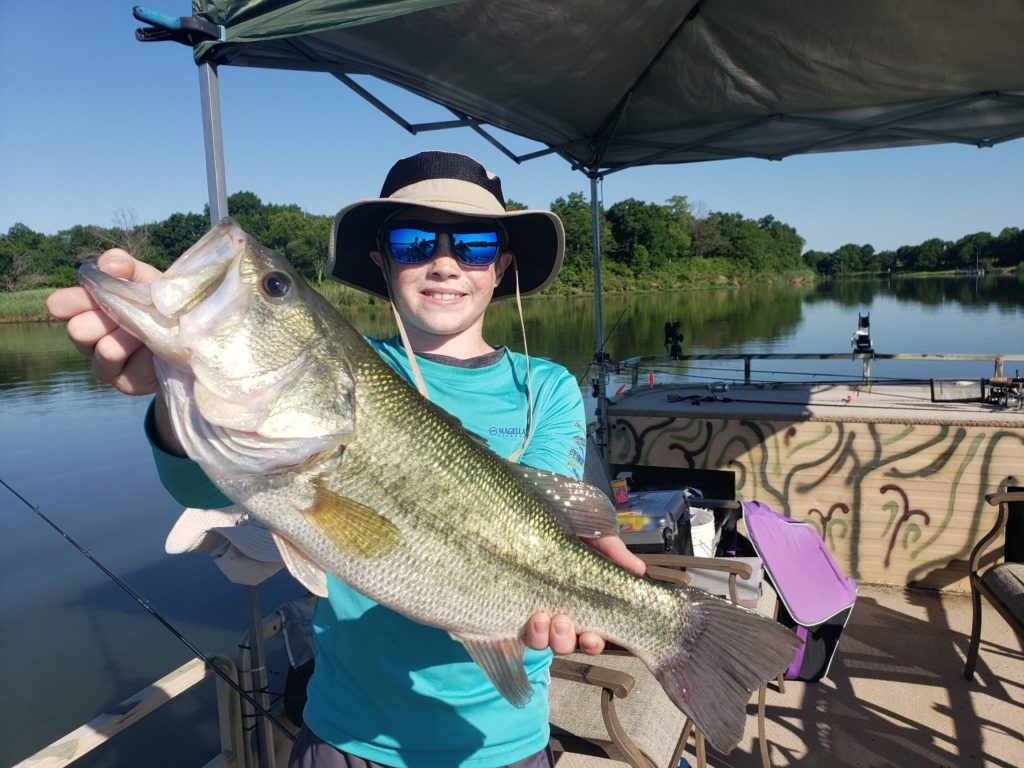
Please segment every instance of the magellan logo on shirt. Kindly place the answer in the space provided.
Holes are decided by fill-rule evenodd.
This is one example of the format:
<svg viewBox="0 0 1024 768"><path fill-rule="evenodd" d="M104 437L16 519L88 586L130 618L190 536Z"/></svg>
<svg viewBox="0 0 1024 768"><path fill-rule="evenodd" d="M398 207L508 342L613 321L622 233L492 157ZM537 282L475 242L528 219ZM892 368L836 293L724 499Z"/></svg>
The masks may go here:
<svg viewBox="0 0 1024 768"><path fill-rule="evenodd" d="M520 437L525 435L526 429L522 427L507 427L491 426L488 431L490 436L497 436L504 437L508 436L515 437Z"/></svg>

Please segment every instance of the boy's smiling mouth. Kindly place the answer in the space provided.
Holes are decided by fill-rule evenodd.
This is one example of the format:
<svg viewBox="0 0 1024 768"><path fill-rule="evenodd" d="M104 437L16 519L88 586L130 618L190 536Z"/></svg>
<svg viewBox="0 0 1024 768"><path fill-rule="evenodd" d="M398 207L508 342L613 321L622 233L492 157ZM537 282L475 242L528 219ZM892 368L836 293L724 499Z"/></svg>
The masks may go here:
<svg viewBox="0 0 1024 768"><path fill-rule="evenodd" d="M420 292L426 297L435 301L448 302L456 301L461 298L466 294L448 291L427 290Z"/></svg>

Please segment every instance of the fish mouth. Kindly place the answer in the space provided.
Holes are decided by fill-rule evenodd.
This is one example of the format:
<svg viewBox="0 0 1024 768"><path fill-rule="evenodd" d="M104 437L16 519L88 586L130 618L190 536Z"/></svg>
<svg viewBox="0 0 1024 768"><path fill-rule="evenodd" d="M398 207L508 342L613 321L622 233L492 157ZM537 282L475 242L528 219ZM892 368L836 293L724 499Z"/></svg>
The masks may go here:
<svg viewBox="0 0 1024 768"><path fill-rule="evenodd" d="M133 306L152 306L151 293L151 286L147 283L138 283L115 278L105 273L95 264L86 261L79 269L78 276L80 282L98 302L107 297L116 298Z"/></svg>
<svg viewBox="0 0 1024 768"><path fill-rule="evenodd" d="M105 273L92 263L85 263L79 268L78 275L79 283L85 288L102 311L131 334L170 362L181 354L176 341L177 320L166 316L158 310L153 301L153 287L151 283L137 283L113 277Z"/></svg>
<svg viewBox="0 0 1024 768"><path fill-rule="evenodd" d="M204 236L162 274L150 282L142 283L129 281L109 276L92 263L83 263L78 274L79 280L103 311L122 327L150 348L157 356L174 365L186 364L187 345L207 327L221 318L217 307L204 308L205 302L225 281L235 296L227 310L237 308L239 301L244 301L244 292L238 291L237 281L229 279L239 257L239 246L247 237L233 221L227 219Z"/></svg>

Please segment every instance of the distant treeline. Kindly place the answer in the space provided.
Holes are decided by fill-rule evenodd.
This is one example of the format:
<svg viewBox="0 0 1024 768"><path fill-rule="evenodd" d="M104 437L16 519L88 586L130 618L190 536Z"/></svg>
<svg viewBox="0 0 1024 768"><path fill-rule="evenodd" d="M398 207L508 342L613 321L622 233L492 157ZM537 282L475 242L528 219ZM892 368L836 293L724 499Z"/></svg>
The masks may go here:
<svg viewBox="0 0 1024 768"><path fill-rule="evenodd" d="M771 279L794 280L859 273L948 270L1019 266L1024 255L1024 231L1008 227L996 236L986 233L970 234L953 243L936 238L890 251L876 252L871 245L846 245L833 252L803 251L804 241L794 228L768 215L755 221L734 213L696 211L684 196L674 196L661 205L627 198L602 211L601 248L604 258L602 273L604 289L611 291L677 287ZM209 229L208 213L176 213L157 223L138 223L131 212L119 211L112 227L78 225L53 235L40 234L19 223L0 236L0 292L74 285L79 264L112 247L120 247L163 270ZM227 199L232 217L261 243L285 255L309 281L320 282L325 268L331 216L305 214L297 205L266 204L252 192L238 192ZM561 217L566 229L566 255L561 275L551 291L566 293L592 290L591 221L590 204L581 192L555 199L550 208ZM525 207L512 201L509 208Z"/></svg>

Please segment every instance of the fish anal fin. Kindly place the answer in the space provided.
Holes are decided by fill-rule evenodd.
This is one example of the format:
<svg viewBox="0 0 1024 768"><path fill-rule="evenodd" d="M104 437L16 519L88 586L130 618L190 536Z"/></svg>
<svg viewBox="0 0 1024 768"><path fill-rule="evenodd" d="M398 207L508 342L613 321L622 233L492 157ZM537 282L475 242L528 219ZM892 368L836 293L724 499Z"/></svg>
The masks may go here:
<svg viewBox="0 0 1024 768"><path fill-rule="evenodd" d="M272 536L286 566L291 575L311 592L319 597L327 597L328 593L326 574L287 539L276 532L272 532Z"/></svg>
<svg viewBox="0 0 1024 768"><path fill-rule="evenodd" d="M533 688L526 675L523 660L526 647L519 637L492 638L450 633L452 638L462 643L473 660L483 671L498 691L509 703L518 708L524 707L532 696Z"/></svg>
<svg viewBox="0 0 1024 768"><path fill-rule="evenodd" d="M510 466L526 485L529 492L543 503L546 509L559 521L566 533L573 536L594 537L616 534L618 530L616 510L610 499L597 487L569 477L510 463Z"/></svg>
<svg viewBox="0 0 1024 768"><path fill-rule="evenodd" d="M347 556L365 560L370 560L385 556L397 548L400 538L400 531L392 522L376 511L356 501L339 495L320 485L316 489L312 506L302 511L304 517Z"/></svg>

